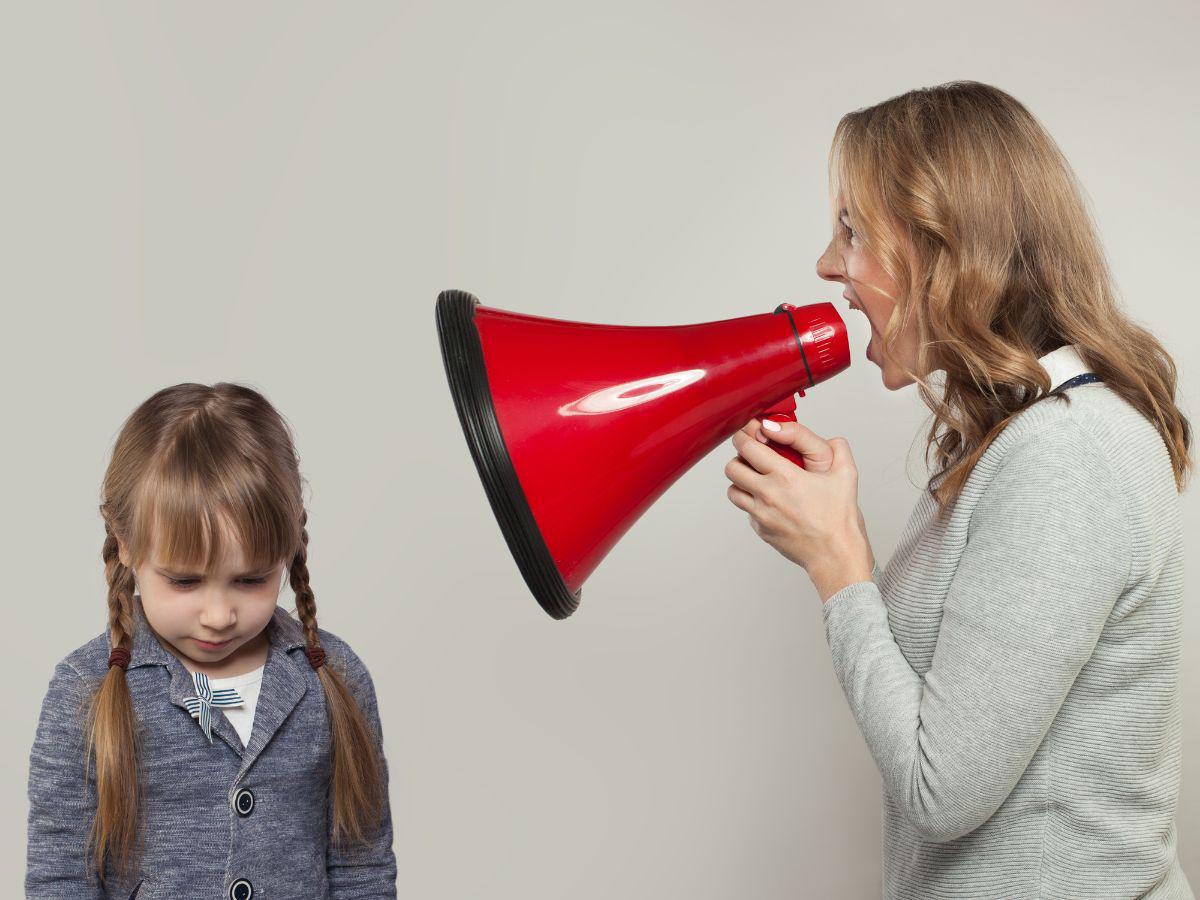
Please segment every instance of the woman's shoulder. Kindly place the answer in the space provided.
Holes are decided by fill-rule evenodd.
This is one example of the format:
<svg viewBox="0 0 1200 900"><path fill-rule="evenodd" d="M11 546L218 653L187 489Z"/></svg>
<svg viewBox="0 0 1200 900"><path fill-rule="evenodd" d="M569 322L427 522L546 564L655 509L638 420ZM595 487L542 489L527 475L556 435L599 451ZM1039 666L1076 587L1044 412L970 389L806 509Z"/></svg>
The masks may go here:
<svg viewBox="0 0 1200 900"><path fill-rule="evenodd" d="M998 494L1019 495L1031 509L1071 491L1093 500L1104 496L1124 509L1124 519L1137 543L1144 543L1147 534L1156 540L1180 529L1179 499L1170 454L1157 429L1135 406L1102 383L1090 383L1069 390L1070 402L1048 398L1020 412L992 442L977 463L969 479L973 486L963 497L978 503Z"/></svg>
<svg viewBox="0 0 1200 900"><path fill-rule="evenodd" d="M995 463L1012 456L1010 464L1019 458L1033 464L1052 455L1062 455L1078 462L1082 466L1103 467L1123 481L1173 477L1169 454L1156 428L1144 415L1123 397L1102 383L1093 383L1075 387L1066 392L1067 399L1047 398L1018 413L989 446L983 457ZM1130 471L1129 460L1137 460L1136 471Z"/></svg>

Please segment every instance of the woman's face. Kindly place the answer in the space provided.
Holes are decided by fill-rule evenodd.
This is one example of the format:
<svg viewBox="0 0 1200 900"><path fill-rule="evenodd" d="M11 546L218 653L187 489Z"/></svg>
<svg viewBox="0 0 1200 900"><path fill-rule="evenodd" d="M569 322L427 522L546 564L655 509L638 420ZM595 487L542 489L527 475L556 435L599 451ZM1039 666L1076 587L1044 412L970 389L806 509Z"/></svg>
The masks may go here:
<svg viewBox="0 0 1200 900"><path fill-rule="evenodd" d="M852 222L842 204L842 194L837 197L838 213L834 236L817 263L816 272L822 279L839 282L847 286L843 296L852 306L865 314L871 324L871 334L866 357L881 368L885 388L895 390L913 383L913 379L903 374L896 361L886 359L882 349L882 334L896 306L888 296L897 294L896 285L883 269L878 260L865 246L855 231L857 223ZM910 318L907 328L897 336L895 353L904 365L915 370L917 343L914 318Z"/></svg>
<svg viewBox="0 0 1200 900"><path fill-rule="evenodd" d="M282 586L283 562L263 571L249 571L243 563L242 548L234 541L224 541L224 557L213 574L172 571L160 564L153 552L135 574L146 620L163 643L192 672L198 671L216 677L243 673L261 664L261 652L268 639L266 627L272 618ZM128 556L123 545L120 550L121 561L128 566ZM219 647L208 647L200 641L223 642Z"/></svg>

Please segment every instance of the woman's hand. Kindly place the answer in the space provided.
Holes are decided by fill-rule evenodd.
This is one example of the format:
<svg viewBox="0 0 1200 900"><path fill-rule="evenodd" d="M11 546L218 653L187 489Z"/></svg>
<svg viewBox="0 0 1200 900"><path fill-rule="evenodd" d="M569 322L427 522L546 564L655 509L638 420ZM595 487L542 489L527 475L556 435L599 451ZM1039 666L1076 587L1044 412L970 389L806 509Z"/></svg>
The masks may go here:
<svg viewBox="0 0 1200 900"><path fill-rule="evenodd" d="M871 579L874 562L857 498L857 469L847 441L839 436L827 441L799 423L783 422L779 431L762 430L754 418L731 438L739 454L725 466L725 473L732 483L727 492L731 503L749 514L751 526L761 538L790 560L803 567L819 590L823 602L846 585ZM804 456L805 468L799 467L766 445L769 439L791 447Z"/></svg>

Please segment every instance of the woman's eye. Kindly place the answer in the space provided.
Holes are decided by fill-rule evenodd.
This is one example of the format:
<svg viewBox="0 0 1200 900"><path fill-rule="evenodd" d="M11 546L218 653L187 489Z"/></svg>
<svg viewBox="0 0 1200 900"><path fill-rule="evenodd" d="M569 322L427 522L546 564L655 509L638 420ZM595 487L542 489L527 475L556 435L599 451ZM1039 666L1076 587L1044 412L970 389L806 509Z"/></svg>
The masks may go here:
<svg viewBox="0 0 1200 900"><path fill-rule="evenodd" d="M842 219L841 223L843 227L848 233L850 241L852 240L857 236L857 232L846 222Z"/></svg>

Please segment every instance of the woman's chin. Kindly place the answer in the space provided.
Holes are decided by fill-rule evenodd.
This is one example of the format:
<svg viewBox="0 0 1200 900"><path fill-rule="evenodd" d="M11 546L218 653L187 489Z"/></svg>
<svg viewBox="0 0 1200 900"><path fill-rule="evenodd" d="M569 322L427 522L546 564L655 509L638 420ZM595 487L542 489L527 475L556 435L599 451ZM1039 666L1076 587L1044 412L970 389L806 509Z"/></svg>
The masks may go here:
<svg viewBox="0 0 1200 900"><path fill-rule="evenodd" d="M882 377L884 385L888 390L895 391L903 388L915 383L913 379L901 374L890 375L886 368L881 367Z"/></svg>

